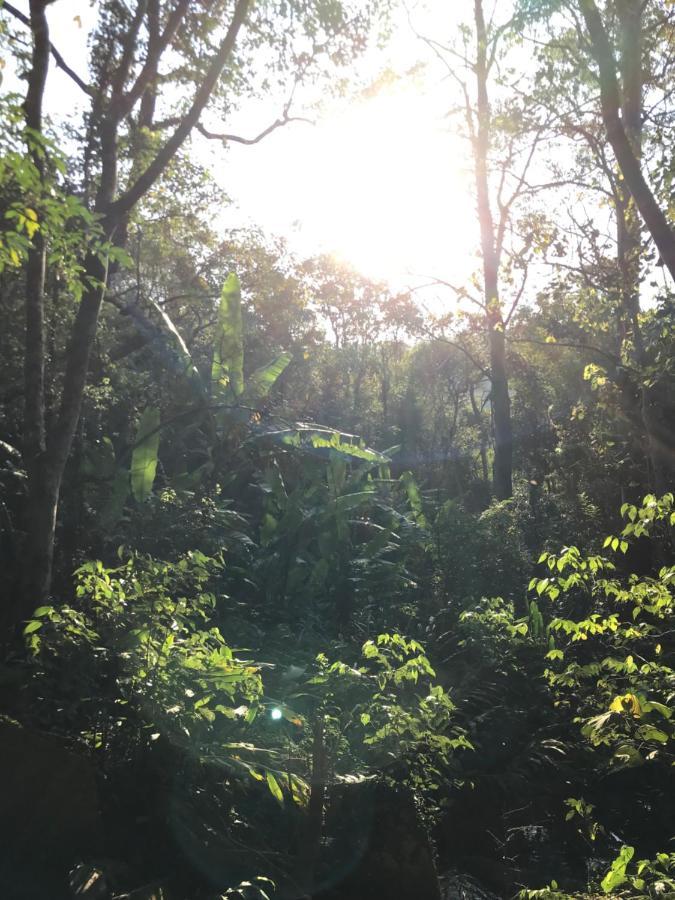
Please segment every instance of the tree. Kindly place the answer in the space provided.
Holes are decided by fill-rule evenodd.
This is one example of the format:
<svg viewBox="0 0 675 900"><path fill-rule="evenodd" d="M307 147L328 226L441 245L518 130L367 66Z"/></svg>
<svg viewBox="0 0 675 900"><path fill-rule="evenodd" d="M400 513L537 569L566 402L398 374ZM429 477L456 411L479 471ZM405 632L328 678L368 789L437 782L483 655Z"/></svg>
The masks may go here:
<svg viewBox="0 0 675 900"><path fill-rule="evenodd" d="M217 104L229 111L243 92L256 91L258 76L252 54L264 46L271 48L275 66L283 77L290 71L295 82L318 72L322 59L347 60L359 45L373 7L353 11L346 6L290 3L279 18L273 4L261 3L254 8L249 0L217 3L207 14L193 11L186 0L174 3L141 0L130 8L110 3L102 6L92 45L92 85L79 78L50 43L45 0L34 0L28 19L9 3L2 8L30 26L33 45L25 106L25 123L29 140L40 140L43 127L43 100L51 53L87 97L86 129L79 135L83 167L77 184L91 215L89 231L97 236L97 244L90 243L79 261L81 293L76 302L62 377L58 412L49 417L45 397L44 307L45 249L42 234L38 233L27 259L25 379L25 431L28 480L26 583L22 614L50 592L55 526L62 480L78 422L101 305L120 258L111 248L125 248L130 220L155 184L161 179L211 106ZM293 22L288 40L276 38ZM32 150L42 176L41 151ZM296 48L303 42L312 52L301 52Z"/></svg>
<svg viewBox="0 0 675 900"><path fill-rule="evenodd" d="M506 331L525 290L529 260L534 246L547 241L546 231L539 222L517 221L516 212L529 192L527 176L546 125L545 120L539 122L523 91L507 93L504 78L494 76L497 65L507 67L507 42L518 19L512 16L498 25L492 19L486 23L483 0L474 0L472 27L462 29L464 46L459 50L429 38L422 39L443 62L449 74L459 87L460 105L473 160L475 196L482 267L480 299L463 286L458 289L449 284L459 299L468 300L478 307L487 338L488 363L481 367L492 384L490 396L494 442L493 480L497 499L509 499L513 492L513 442ZM493 88L497 98L489 96Z"/></svg>
<svg viewBox="0 0 675 900"><path fill-rule="evenodd" d="M579 6L590 40L590 51L598 69L602 116L608 139L631 194L671 276L675 279L675 233L657 202L640 166L639 127L636 116L639 110L640 90L640 71L636 67L641 56L640 49L641 18L644 5L636 0L626 0L618 5L622 41L621 62L624 90L624 96L622 101L614 55L606 29L594 0L579 0Z"/></svg>
<svg viewBox="0 0 675 900"><path fill-rule="evenodd" d="M639 318L640 226L634 210L636 206L671 275L675 279L675 233L659 205L644 175L641 164L643 107L643 17L645 5L637 0L622 0L617 6L620 81L617 75L615 56L597 7L593 0L580 0L580 8L590 39L591 54L598 68L601 113L608 139L628 190L620 188L617 200L617 245L623 306L631 325L635 363L644 370L649 365ZM669 477L672 470L672 454L675 450L675 432L662 411L664 396L655 384L643 381L640 388L642 418L648 439L656 489L663 492L669 485Z"/></svg>
<svg viewBox="0 0 675 900"><path fill-rule="evenodd" d="M596 208L579 216L569 200L566 248L552 264L577 273L586 288L586 305L596 311L579 317L587 322L588 335L580 338L580 348L595 366L600 365L617 389L622 413L643 438L651 469L651 486L664 491L670 482L675 439L667 410L672 406L672 386L666 369L654 365L659 351L648 340L647 318L641 308L641 285L648 270L650 255L644 245L640 214L645 205L633 191L650 194L654 206L658 203L646 180L650 151L662 140L654 111L661 104L644 105L648 92L668 98L670 87L659 73L663 35L668 29L667 13L640 3L620 2L608 16L606 29L594 4L561 4L567 14L546 22L541 42L535 29L529 36L540 61L539 102L556 115L561 154L569 154L569 163L556 162L551 185L557 191L591 189L614 217L615 239L604 234L602 213ZM597 95L598 80L587 66L589 50L599 70L600 99ZM627 172L639 170L642 188ZM651 181L662 181L658 172L652 172ZM586 155L579 149L581 141L587 146ZM608 345L606 339L611 333L615 339ZM614 251L616 264L607 257Z"/></svg>

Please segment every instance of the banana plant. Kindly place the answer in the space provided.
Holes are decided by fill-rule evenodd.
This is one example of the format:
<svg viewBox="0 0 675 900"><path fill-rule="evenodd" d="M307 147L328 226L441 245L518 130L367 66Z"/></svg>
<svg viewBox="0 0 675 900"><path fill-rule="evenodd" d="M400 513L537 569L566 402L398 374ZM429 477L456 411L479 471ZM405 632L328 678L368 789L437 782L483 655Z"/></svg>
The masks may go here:
<svg viewBox="0 0 675 900"><path fill-rule="evenodd" d="M267 601L273 607L285 607L293 614L333 615L342 626L348 626L353 614L401 595L409 584L400 537L404 517L391 503L401 506L395 481L384 484L371 476L378 467L376 462L359 461L335 454L328 461L302 466L286 478L275 460L259 478L265 502L259 533L261 551L253 566Z"/></svg>
<svg viewBox="0 0 675 900"><path fill-rule="evenodd" d="M390 462L389 457L370 448L358 437L316 424L302 423L280 428L260 419L260 406L291 362L292 353L283 352L245 377L244 370L244 340L240 282L236 273L230 273L222 288L213 345L210 382L205 382L177 328L162 308L154 305L160 316L159 323L152 320L136 307L125 309L142 332L151 338L151 345L171 369L184 377L190 384L196 406L180 419L192 427L195 421L209 421L209 454L211 459L236 426L245 426L250 441L266 441L328 459L339 458L355 463L367 463L386 468ZM141 413L135 444L131 452L131 464L125 474L115 473L111 510L120 514L130 490L135 502L142 503L151 496L157 468L161 431L168 423L162 423L159 408L149 407ZM174 479L176 489L194 489L213 466L207 461L193 471L179 473Z"/></svg>
<svg viewBox="0 0 675 900"><path fill-rule="evenodd" d="M229 418L236 417L237 412L254 412L269 393L292 359L292 353L283 352L270 362L254 371L245 382L244 373L243 319L241 305L241 286L236 273L229 273L222 290L218 312L217 330L214 341L211 374L211 397L216 409L216 418L221 428L226 426Z"/></svg>

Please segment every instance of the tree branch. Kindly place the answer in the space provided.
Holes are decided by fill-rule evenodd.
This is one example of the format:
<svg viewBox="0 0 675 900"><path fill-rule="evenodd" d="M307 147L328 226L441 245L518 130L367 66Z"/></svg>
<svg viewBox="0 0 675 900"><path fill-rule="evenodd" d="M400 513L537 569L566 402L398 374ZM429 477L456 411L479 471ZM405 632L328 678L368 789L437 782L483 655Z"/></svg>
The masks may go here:
<svg viewBox="0 0 675 900"><path fill-rule="evenodd" d="M582 15L590 38L591 54L598 66L602 115L608 139L630 192L671 276L675 279L675 236L666 217L657 202L643 174L620 115L621 103L615 60L607 33L594 0L579 0Z"/></svg>
<svg viewBox="0 0 675 900"><path fill-rule="evenodd" d="M189 0L179 0L168 19L164 30L156 41L152 41L149 47L146 60L134 83L127 93L120 97L118 111L120 117L129 113L157 74L158 62L172 40L189 7Z"/></svg>
<svg viewBox="0 0 675 900"><path fill-rule="evenodd" d="M192 130L197 125L199 118L210 98L213 90L233 50L238 33L246 18L251 0L237 0L230 24L223 40L202 82L194 96L191 107L149 165L138 177L134 183L115 201L110 205L109 213L114 217L121 217L130 211L138 201L152 186L169 164Z"/></svg>
<svg viewBox="0 0 675 900"><path fill-rule="evenodd" d="M195 127L198 132L210 140L217 140L225 144L232 142L239 143L245 145L255 145L261 141L276 130L292 122L302 122L314 125L314 121L305 117L297 116L291 116L285 111L282 117L276 120L266 128L253 138L246 138L238 135L227 133L216 133L209 130L199 122Z"/></svg>
<svg viewBox="0 0 675 900"><path fill-rule="evenodd" d="M94 92L93 88L86 84L82 78L67 64L59 51L58 51L50 41L49 46L50 52L53 57L56 64L79 88L89 96L93 96ZM26 26L30 27L30 19L9 2L3 2L0 11L5 10L7 11Z"/></svg>

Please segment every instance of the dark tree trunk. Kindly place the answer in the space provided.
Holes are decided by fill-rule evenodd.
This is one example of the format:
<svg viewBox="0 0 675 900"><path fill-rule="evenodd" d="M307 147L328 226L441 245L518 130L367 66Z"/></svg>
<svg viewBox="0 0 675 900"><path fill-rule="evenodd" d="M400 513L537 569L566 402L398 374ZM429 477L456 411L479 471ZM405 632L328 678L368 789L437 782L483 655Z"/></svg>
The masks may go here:
<svg viewBox="0 0 675 900"><path fill-rule="evenodd" d="M640 321L640 283L641 225L635 200L624 181L619 187L619 202L617 206L617 253L620 275L622 333L621 340L628 336L632 339L632 354L637 370L644 370L648 362ZM620 99L621 121L629 145L638 164L642 156L643 86L643 3L639 0L618 0L617 7L619 25L618 66L620 77ZM643 383L635 394L639 404L639 418L646 441L653 489L660 495L672 487L672 462L675 451L675 432L663 411L668 405L667 397L662 396L668 389L662 384L651 385Z"/></svg>
<svg viewBox="0 0 675 900"><path fill-rule="evenodd" d="M607 33L594 0L579 0L581 11L589 34L592 54L598 67L601 99L601 110L607 136L626 184L670 274L675 280L675 235L668 222L643 174L639 159L632 145L626 126L621 116L621 100L614 56ZM629 7L638 7L642 5L638 0L633 0ZM628 6L628 0L621 5Z"/></svg>
<svg viewBox="0 0 675 900"><path fill-rule="evenodd" d="M306 833L304 841L304 852L302 856L302 869L299 880L305 885L310 896L315 886L316 870L320 852L322 835L324 830L324 809L326 796L327 776L327 765L323 714L318 714L313 726L312 759L312 767L310 781L310 792L307 810L306 827Z"/></svg>
<svg viewBox="0 0 675 900"><path fill-rule="evenodd" d="M43 462L29 473L27 509L27 542L25 550L25 586L22 607L18 612L17 619L24 619L30 616L34 608L44 601L49 595L51 585L54 549L54 538L60 489L60 478L57 472Z"/></svg>
<svg viewBox="0 0 675 900"><path fill-rule="evenodd" d="M45 401L45 323L44 300L46 253L44 237L40 228L34 236L28 255L26 269L24 379L25 391L23 454L28 476L27 526L28 536L24 585L26 602L17 610L19 618L29 615L34 605L33 600L44 598L44 586L50 583L53 544L46 545L43 536L52 531L58 494L53 492L53 484L46 471ZM42 134L43 98L49 66L50 44L45 0L30 0L30 25L33 39L31 65L28 75L28 86L24 107L26 126L36 135ZM45 161L39 148L29 139L28 149L41 180L44 176ZM38 225L42 211L38 210Z"/></svg>
<svg viewBox="0 0 675 900"><path fill-rule="evenodd" d="M43 602L49 596L51 585L56 519L63 476L80 415L91 350L93 345L106 276L106 267L96 256L90 256L86 264L87 277L95 280L99 286L89 288L85 293L79 306L70 341L60 407L55 428L49 437L45 451L29 463L25 591L22 618L29 616L35 606Z"/></svg>
<svg viewBox="0 0 675 900"><path fill-rule="evenodd" d="M33 608L50 596L55 530L62 479L81 412L91 353L108 276L107 263L91 253L84 262L83 280L87 287L79 304L69 341L59 412L48 436L45 432L44 361L44 287L45 249L38 236L31 251L27 268L25 376L26 411L25 418L25 455L28 474L27 545L25 556L25 588L15 620L31 615ZM159 57L169 45L187 11L189 0L179 0L160 38L156 35L156 3L150 3L149 24L152 37L149 58L130 90L124 92L136 49L136 41L146 6L140 2L130 31L124 37L122 57L112 85L112 95L98 123L101 172L95 210L101 218L104 237L124 247L126 219L132 209L163 173L199 119L231 55L239 31L245 20L251 0L236 0L229 26L194 94L191 105L170 136L145 169L135 179L126 192L116 198L118 161L117 137L120 124L149 90L151 96L140 104L145 123L152 114ZM50 47L45 0L30 0L33 52L25 104L26 124L40 134L42 127L42 103L48 68Z"/></svg>
<svg viewBox="0 0 675 900"><path fill-rule="evenodd" d="M478 405L475 395L475 388L472 383L469 387L469 396L476 424L479 431L480 446L479 451L481 463L481 468L483 479L489 490L489 472L487 446L488 438L484 424L482 412Z"/></svg>
<svg viewBox="0 0 675 900"><path fill-rule="evenodd" d="M479 220L484 282L484 297L490 356L491 399L494 428L494 464L493 475L495 496L501 500L512 497L512 432L509 389L505 344L505 324L503 320L498 286L499 260L489 193L488 160L490 137L490 110L488 92L487 32L485 23L482 0L474 0L476 35L477 126L474 143L475 174L478 216Z"/></svg>
<svg viewBox="0 0 675 900"><path fill-rule="evenodd" d="M512 466L513 444L509 389L507 373L504 330L503 325L490 328L491 390L491 399L495 442L494 465L494 488L496 497L500 500L509 499L512 495Z"/></svg>

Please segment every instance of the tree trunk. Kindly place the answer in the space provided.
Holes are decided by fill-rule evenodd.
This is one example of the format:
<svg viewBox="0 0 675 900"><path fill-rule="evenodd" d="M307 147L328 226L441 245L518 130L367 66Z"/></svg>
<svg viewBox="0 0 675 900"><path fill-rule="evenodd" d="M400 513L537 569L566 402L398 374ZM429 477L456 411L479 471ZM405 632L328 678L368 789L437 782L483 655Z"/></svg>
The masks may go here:
<svg viewBox="0 0 675 900"><path fill-rule="evenodd" d="M495 494L498 500L509 499L512 495L512 466L513 444L510 402L507 373L504 332L503 327L491 327L490 334L491 381L491 400L493 416L495 447L493 473Z"/></svg>
<svg viewBox="0 0 675 900"><path fill-rule="evenodd" d="M77 310L68 347L60 407L53 429L45 437L44 358L44 274L45 248L38 237L31 251L27 268L25 375L26 401L25 430L26 463L28 474L27 545L25 556L25 589L20 603L19 618L27 616L50 595L56 521L61 483L80 415L92 348L108 277L107 264L92 253L84 261L83 281L87 286ZM140 28L143 8L140 4L135 24L126 37L125 53L116 73L111 98L98 124L101 170L95 207L105 238L124 247L126 220L131 210L164 172L198 121L232 53L237 36L245 20L251 0L236 0L228 29L215 52L184 116L148 165L121 196L116 198L118 161L117 136L121 120L132 112L135 103L148 89L153 92L158 59L154 59L143 79L139 76L132 90L123 93L135 50L134 41ZM25 104L26 124L38 134L42 128L42 104L50 53L48 25L45 14L46 0L30 0L33 53ZM187 0L178 4L161 42L154 35L153 46L156 57L165 49L188 8ZM141 105L146 118L151 113L154 98Z"/></svg>
<svg viewBox="0 0 675 900"><path fill-rule="evenodd" d="M623 182L619 187L620 202L617 207L617 255L620 273L622 340L629 335L632 339L632 354L637 370L643 370L648 363L640 321L640 277L641 225L635 200ZM641 0L617 0L619 27L619 56L621 121L627 139L638 164L642 156L643 88L643 5ZM663 395L663 385L641 384L638 391L639 415L646 440L653 489L661 494L672 488L672 459L675 452L675 434L663 412L667 399Z"/></svg>
<svg viewBox="0 0 675 900"><path fill-rule="evenodd" d="M37 606L44 602L49 595L51 585L54 549L54 538L61 480L57 472L47 465L44 460L37 466L29 471L27 509L27 541L24 553L25 570L24 589L21 606L17 613L16 619L27 619Z"/></svg>
<svg viewBox="0 0 675 900"><path fill-rule="evenodd" d="M489 194L488 161L490 137L490 110L488 92L487 32L485 23L482 0L474 0L476 35L477 126L474 145L475 178L484 280L484 298L490 355L491 400L494 426L494 490L497 498L503 500L512 497L512 432L508 378L505 344L505 325L502 314L498 283L499 261Z"/></svg>
<svg viewBox="0 0 675 900"><path fill-rule="evenodd" d="M469 384L469 395L475 422L479 431L479 436L480 445L479 450L481 465L482 477L489 491L489 472L487 448L487 439L486 430L484 425L482 412L478 405L475 395L475 385Z"/></svg>
<svg viewBox="0 0 675 900"><path fill-rule="evenodd" d="M56 425L48 439L46 449L28 464L27 544L25 557L25 595L21 612L23 618L30 615L33 608L48 599L51 587L56 519L63 476L80 415L90 358L107 274L105 265L93 254L86 262L86 276L95 282L85 293L79 306L70 341L60 407Z"/></svg>
<svg viewBox="0 0 675 900"><path fill-rule="evenodd" d="M607 136L626 184L670 274L675 280L675 235L644 176L621 115L621 103L614 56L607 33L594 0L579 0L581 11L589 34L592 54L598 67L601 99L601 110ZM631 7L643 5L637 0L632 0ZM629 2L625 0L624 6Z"/></svg>
<svg viewBox="0 0 675 900"><path fill-rule="evenodd" d="M26 601L18 611L20 617L31 614L34 599L41 600L44 596L43 586L51 581L52 544L44 541L44 535L52 532L58 494L54 492L45 471L46 451L44 290L45 286L46 250L44 237L40 227L33 237L28 254L26 269L24 381L25 397L23 436L23 454L28 476L27 541L24 586ZM26 126L35 135L42 134L43 100L49 65L50 44L45 0L30 0L30 24L32 35L32 54L24 109ZM31 137L28 141L28 151L42 180L44 176L44 158ZM37 209L38 223L41 226L41 210Z"/></svg>
<svg viewBox="0 0 675 900"><path fill-rule="evenodd" d="M326 753L323 714L318 712L313 727L312 758L312 766L310 780L310 794L307 809L306 832L301 860L302 868L299 879L305 886L310 897L315 887L316 870L319 858L324 827L324 809L326 796L327 776Z"/></svg>

